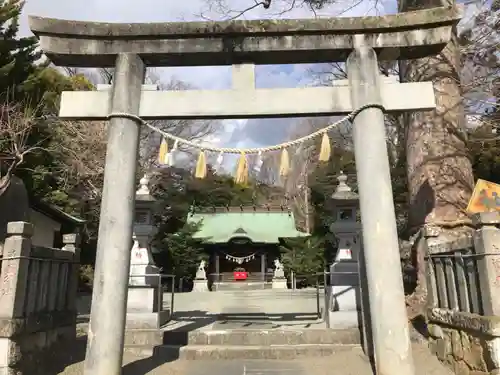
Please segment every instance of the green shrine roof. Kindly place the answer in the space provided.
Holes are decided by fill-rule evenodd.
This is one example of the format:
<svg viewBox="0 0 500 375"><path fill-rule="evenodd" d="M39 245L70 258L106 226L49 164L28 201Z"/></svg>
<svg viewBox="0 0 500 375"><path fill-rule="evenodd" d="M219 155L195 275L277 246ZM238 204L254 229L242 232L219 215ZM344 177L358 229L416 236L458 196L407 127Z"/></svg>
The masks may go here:
<svg viewBox="0 0 500 375"><path fill-rule="evenodd" d="M234 239L242 238L246 238L255 243L278 243L280 238L292 238L309 236L308 234L297 230L293 214L286 209L242 207L232 208L216 208L210 211L197 212L189 214L187 220L188 223L203 223L200 229L194 236L194 238L203 239L208 243L226 243Z"/></svg>

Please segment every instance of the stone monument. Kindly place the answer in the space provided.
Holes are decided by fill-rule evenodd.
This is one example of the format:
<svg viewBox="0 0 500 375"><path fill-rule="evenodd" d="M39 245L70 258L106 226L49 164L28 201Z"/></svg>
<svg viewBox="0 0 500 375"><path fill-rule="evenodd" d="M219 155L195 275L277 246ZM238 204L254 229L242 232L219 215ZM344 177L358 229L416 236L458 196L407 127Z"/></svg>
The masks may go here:
<svg viewBox="0 0 500 375"><path fill-rule="evenodd" d="M359 204L358 195L352 191L346 183L348 177L341 172L336 190L331 197L331 202L334 213L335 221L330 228L338 241L338 250L334 262L330 267L330 285L326 290L326 318L329 322L331 328L348 328L360 326L359 315L361 308L359 281L359 269L358 258L361 250L359 233L362 227L357 220L357 211Z"/></svg>
<svg viewBox="0 0 500 375"><path fill-rule="evenodd" d="M150 195L149 186L149 178L145 175L140 181L140 186L136 193L136 198L135 215L133 229L133 243L131 252L126 324L127 328L157 328L164 324L168 319L171 311L163 310L163 293L160 275L160 269L154 265L150 244L152 239L156 233L156 229L153 224L153 210L155 203L155 199Z"/></svg>
<svg viewBox="0 0 500 375"><path fill-rule="evenodd" d="M200 264L197 271L194 282L193 283L193 287L192 291L195 292L204 292L209 291L208 286L208 282L205 269L206 263L204 260L201 260Z"/></svg>
<svg viewBox="0 0 500 375"><path fill-rule="evenodd" d="M286 279L284 275L284 271L283 266L278 258L274 260L275 269L272 281L272 289L287 289L287 283Z"/></svg>

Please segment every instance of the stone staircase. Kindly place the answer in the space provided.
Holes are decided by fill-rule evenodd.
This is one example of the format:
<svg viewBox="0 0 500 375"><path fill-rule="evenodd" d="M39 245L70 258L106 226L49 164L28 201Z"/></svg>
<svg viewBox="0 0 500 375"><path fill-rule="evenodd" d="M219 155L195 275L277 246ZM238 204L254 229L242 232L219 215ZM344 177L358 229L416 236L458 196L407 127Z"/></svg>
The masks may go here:
<svg viewBox="0 0 500 375"><path fill-rule="evenodd" d="M215 291L243 291L254 290L271 289L272 285L273 284L261 281L237 281L239 282L231 281L226 281L222 282L218 282L214 284L213 289Z"/></svg>
<svg viewBox="0 0 500 375"><path fill-rule="evenodd" d="M247 291L254 290L271 289L272 285L272 276L267 275L265 279L262 277L262 273L259 272L255 273L249 273L247 280L234 280L233 272L229 273L227 272L220 274L219 280L214 281L212 288L213 291Z"/></svg>
<svg viewBox="0 0 500 375"><path fill-rule="evenodd" d="M358 329L327 329L325 324L316 313L317 291L313 289L295 290L251 290L244 293L233 291L186 293L176 294L175 320L170 322L162 329L126 330L124 362L134 362L131 368L146 366L147 370L133 373L204 375L209 374L281 374L300 375L313 373L320 375L374 375L369 360L363 353L360 343L360 335ZM429 350L425 338L410 329L410 336L413 342L413 355L418 375L452 375L451 371L443 366ZM72 375L82 372L68 372ZM152 365L157 368L151 372Z"/></svg>
<svg viewBox="0 0 500 375"><path fill-rule="evenodd" d="M309 357L330 355L354 347L359 347L360 339L358 329L327 329L324 321L318 317L317 290L271 290L267 289L238 291L234 289L220 292L188 293L176 295L175 319L162 329L152 330L127 330L125 340L126 350L137 355L154 355L166 359L179 358L192 360L205 359L289 359L297 357Z"/></svg>
<svg viewBox="0 0 500 375"><path fill-rule="evenodd" d="M206 360L273 359L280 360L324 356L350 351L354 348L360 348L360 338L358 329L335 330L305 328L307 329L278 329L266 330L254 329L232 330L197 330L191 331L173 330L169 331L145 330L127 333L125 343L127 352L140 356L157 356L164 360L182 359L187 360Z"/></svg>
<svg viewBox="0 0 500 375"><path fill-rule="evenodd" d="M284 373L298 375L313 373L320 375L374 375L369 359L363 353L360 343L360 334L358 328L340 329L327 329L325 323L316 314L317 290L251 290L244 293L233 291L176 294L175 320L170 322L163 329L126 331L124 358L132 358L137 363L158 364L157 374L178 373L176 369L181 367L186 375L226 374L269 374ZM429 350L424 337L412 334L414 360L417 375L452 375L451 371L443 366ZM294 367L300 368L299 372L290 371Z"/></svg>

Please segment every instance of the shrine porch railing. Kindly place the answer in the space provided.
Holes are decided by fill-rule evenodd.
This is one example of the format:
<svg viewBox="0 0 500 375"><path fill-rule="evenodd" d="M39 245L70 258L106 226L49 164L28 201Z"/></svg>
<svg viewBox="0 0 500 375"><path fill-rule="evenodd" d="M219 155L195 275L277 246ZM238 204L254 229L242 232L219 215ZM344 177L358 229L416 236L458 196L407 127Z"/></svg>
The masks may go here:
<svg viewBox="0 0 500 375"><path fill-rule="evenodd" d="M476 230L469 236L462 237L452 242L440 242L437 234L430 229L425 232L427 248L426 270L428 298L427 325L430 347L440 360L446 363L457 373L490 374L500 370L500 353L497 349L500 338L500 212L474 214L473 221Z"/></svg>
<svg viewBox="0 0 500 375"><path fill-rule="evenodd" d="M9 373L30 374L37 373L42 362L50 361L51 354L56 354L55 344L60 347L76 340L76 298L77 294L79 258L78 238L76 234L63 235L64 248L58 249L32 246L33 225L25 222L10 222L7 226L7 237L2 250L0 281L0 373Z"/></svg>
<svg viewBox="0 0 500 375"><path fill-rule="evenodd" d="M475 253L473 237L464 237L460 242L450 244L450 251L436 254L429 254L426 259L427 273L429 288L428 300L430 307L483 315L483 304L481 294L479 271L480 264L486 260L492 254L479 254Z"/></svg>

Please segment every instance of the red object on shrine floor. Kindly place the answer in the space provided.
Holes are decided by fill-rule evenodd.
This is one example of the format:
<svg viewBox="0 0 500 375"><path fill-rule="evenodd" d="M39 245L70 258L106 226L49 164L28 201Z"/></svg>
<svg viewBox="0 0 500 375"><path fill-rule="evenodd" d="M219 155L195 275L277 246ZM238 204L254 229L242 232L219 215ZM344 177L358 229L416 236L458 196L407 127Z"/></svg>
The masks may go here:
<svg viewBox="0 0 500 375"><path fill-rule="evenodd" d="M246 280L248 276L248 273L246 272L239 272L235 271L234 273L233 271L234 279L235 280Z"/></svg>

